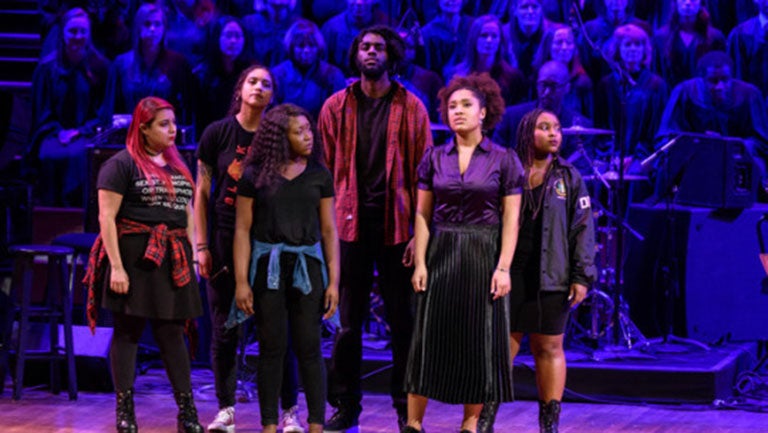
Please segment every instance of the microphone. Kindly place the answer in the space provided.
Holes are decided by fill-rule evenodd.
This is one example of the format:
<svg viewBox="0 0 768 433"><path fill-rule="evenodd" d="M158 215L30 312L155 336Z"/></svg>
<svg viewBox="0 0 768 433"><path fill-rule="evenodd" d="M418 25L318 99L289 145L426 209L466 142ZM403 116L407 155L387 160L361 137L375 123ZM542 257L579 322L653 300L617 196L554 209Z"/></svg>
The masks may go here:
<svg viewBox="0 0 768 433"><path fill-rule="evenodd" d="M671 148L680 137L680 135L677 135L662 146L652 154L641 162L640 165L642 169L646 169L662 154L667 152L669 148Z"/></svg>

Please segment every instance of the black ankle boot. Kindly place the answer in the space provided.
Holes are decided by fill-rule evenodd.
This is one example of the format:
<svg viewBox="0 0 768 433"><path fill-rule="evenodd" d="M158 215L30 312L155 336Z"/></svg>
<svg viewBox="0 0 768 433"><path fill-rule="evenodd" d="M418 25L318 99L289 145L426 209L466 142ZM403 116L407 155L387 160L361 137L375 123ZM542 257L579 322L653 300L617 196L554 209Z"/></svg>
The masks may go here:
<svg viewBox="0 0 768 433"><path fill-rule="evenodd" d="M540 433L558 433L559 418L561 409L560 401L554 400L554 399L547 403L539 400L539 421Z"/></svg>
<svg viewBox="0 0 768 433"><path fill-rule="evenodd" d="M177 420L177 433L204 433L203 427L199 424L198 417L192 394L191 392L175 392L174 395L176 401L179 409Z"/></svg>
<svg viewBox="0 0 768 433"><path fill-rule="evenodd" d="M116 392L116 429L118 433L138 433L138 428L136 422L133 394L133 389L128 389L130 390Z"/></svg>
<svg viewBox="0 0 768 433"><path fill-rule="evenodd" d="M499 406L499 402L486 402L483 406L483 408L480 414L477 425L477 433L494 433L494 425L496 416Z"/></svg>

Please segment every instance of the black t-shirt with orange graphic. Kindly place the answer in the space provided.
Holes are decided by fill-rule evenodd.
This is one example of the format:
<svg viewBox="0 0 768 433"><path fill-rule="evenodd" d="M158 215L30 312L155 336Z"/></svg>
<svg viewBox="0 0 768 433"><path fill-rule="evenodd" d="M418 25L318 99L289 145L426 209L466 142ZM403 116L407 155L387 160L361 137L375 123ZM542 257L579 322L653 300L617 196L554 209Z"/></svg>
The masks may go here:
<svg viewBox="0 0 768 433"><path fill-rule="evenodd" d="M213 168L212 179L214 193L210 196L213 202L212 227L233 230L235 221L235 202L237 194L237 185L243 170L242 163L255 133L245 130L233 115L209 124L202 134L197 151L197 159Z"/></svg>

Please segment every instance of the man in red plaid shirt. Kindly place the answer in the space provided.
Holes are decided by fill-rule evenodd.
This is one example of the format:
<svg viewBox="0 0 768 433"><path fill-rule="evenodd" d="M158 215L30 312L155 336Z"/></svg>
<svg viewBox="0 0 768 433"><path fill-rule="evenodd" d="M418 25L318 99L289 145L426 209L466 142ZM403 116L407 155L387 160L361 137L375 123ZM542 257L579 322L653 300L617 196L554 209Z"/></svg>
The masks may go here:
<svg viewBox="0 0 768 433"><path fill-rule="evenodd" d="M335 211L341 246L340 311L341 327L336 336L329 379L329 401L337 410L325 425L325 432L343 432L358 425L362 397L360 379L363 324L369 313L369 302L375 267L379 278L379 291L384 302L391 331L393 362L390 389L400 428L407 420L407 398L403 385L413 324L412 291L410 283L412 254L411 243L413 218L416 204L417 167L426 148L433 144L427 110L417 97L391 78L391 73L404 55L404 43L395 30L379 26L363 30L354 40L349 53L350 69L361 78L332 96L324 103L318 122L327 164L333 175L336 195Z"/></svg>

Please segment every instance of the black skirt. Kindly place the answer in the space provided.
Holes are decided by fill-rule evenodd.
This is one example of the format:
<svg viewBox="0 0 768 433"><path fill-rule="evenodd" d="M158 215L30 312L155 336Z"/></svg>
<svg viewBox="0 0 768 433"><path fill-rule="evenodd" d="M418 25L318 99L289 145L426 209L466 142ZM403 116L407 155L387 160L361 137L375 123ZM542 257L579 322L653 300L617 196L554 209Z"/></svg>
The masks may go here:
<svg viewBox="0 0 768 433"><path fill-rule="evenodd" d="M544 292L540 290L540 281L543 237L542 232L542 216L540 212L534 219L532 208L525 205L522 212L522 223L518 233L517 245L510 271L511 275L512 290L509 296L510 312L510 332L535 333L550 335L563 334L568 321L570 308L567 298L569 293L564 291L552 292ZM543 184L531 190L533 202L538 202L544 193Z"/></svg>
<svg viewBox="0 0 768 433"><path fill-rule="evenodd" d="M513 401L511 366L509 360L508 304L506 297L493 302L490 290L492 276L497 263L500 246L500 230L498 226L440 226L433 230L427 255L428 283L426 292L417 294L417 312L406 377L406 391L451 404L474 404L492 401Z"/></svg>
<svg viewBox="0 0 768 433"><path fill-rule="evenodd" d="M153 319L176 320L190 319L202 315L202 307L198 284L194 270L190 270L192 277L191 282L183 287L175 287L173 283L169 248L159 268L143 259L149 237L149 234L131 234L122 236L119 240L119 248L124 267L129 279L129 292L124 295L117 294L109 289L110 273L107 269L102 299L102 308L129 315ZM184 238L182 241L186 250L189 266L193 266L192 260L194 256L188 239Z"/></svg>

